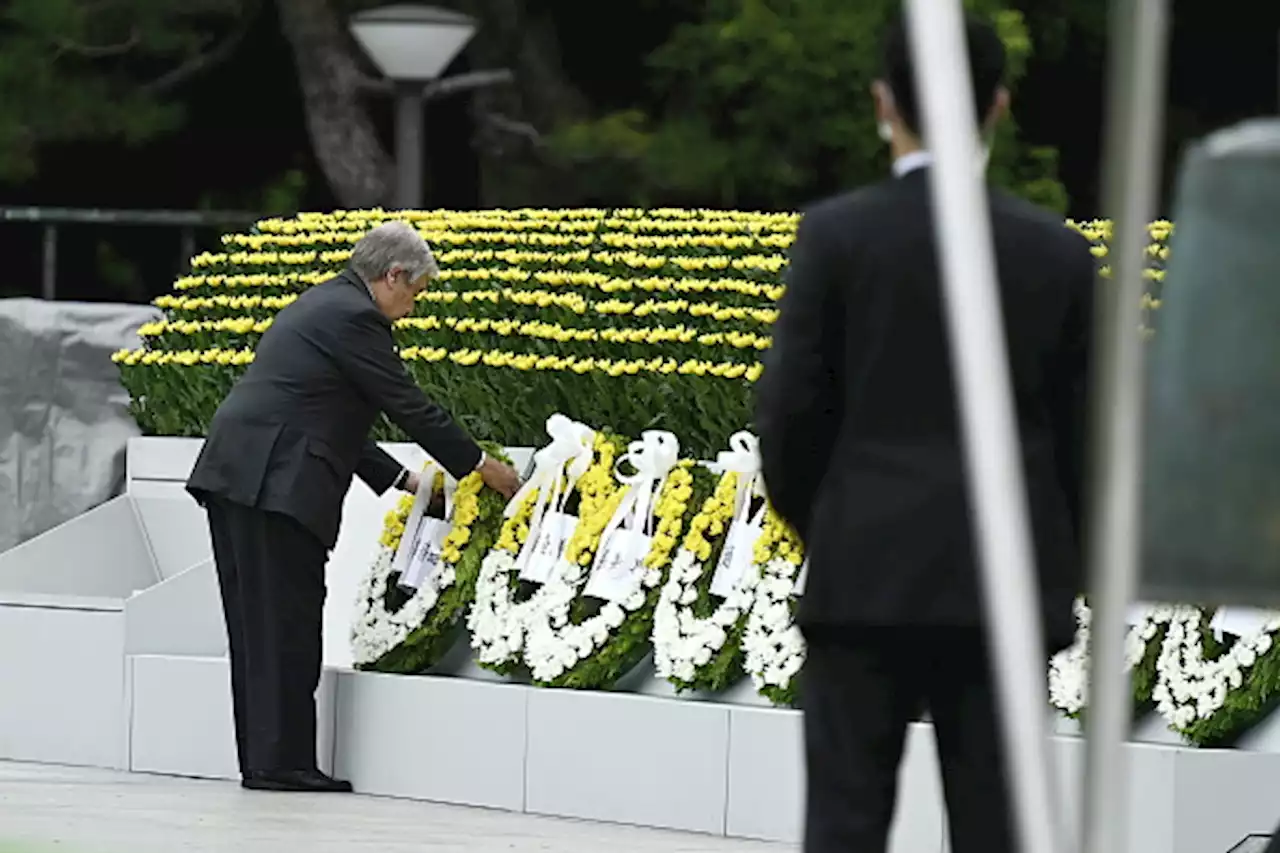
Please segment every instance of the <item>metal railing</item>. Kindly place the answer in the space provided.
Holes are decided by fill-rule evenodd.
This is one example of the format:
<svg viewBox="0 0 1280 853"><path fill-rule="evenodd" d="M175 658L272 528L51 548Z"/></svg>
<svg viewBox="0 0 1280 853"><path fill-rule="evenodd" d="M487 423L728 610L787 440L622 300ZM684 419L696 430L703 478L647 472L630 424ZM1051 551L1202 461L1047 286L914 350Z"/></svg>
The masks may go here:
<svg viewBox="0 0 1280 853"><path fill-rule="evenodd" d="M261 218L261 214L239 211L112 210L106 209L0 206L0 223L20 223L42 225L42 259L41 296L47 300L54 300L56 296L57 259L59 227L71 225L93 225L180 228L180 265L185 265L195 252L195 233L196 229L249 225Z"/></svg>

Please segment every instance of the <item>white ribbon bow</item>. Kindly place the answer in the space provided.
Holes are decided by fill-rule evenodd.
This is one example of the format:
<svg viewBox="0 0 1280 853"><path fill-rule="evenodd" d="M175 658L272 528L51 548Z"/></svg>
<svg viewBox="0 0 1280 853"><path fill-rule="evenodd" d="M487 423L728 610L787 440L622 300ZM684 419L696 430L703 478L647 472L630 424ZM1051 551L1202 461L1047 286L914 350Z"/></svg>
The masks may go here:
<svg viewBox="0 0 1280 853"><path fill-rule="evenodd" d="M718 453L716 464L722 473L734 472L739 475L735 504L735 516L741 511L744 502L749 503L749 498L766 498L758 438L748 431L741 431L732 435L729 441L731 450Z"/></svg>
<svg viewBox="0 0 1280 853"><path fill-rule="evenodd" d="M652 523L651 514L666 478L679 462L679 440L672 432L651 430L643 433L640 441L630 443L627 450L615 464L615 477L628 491L617 511L610 520L601 538L602 542L620 526L644 532L650 528ZM628 464L634 471L626 475L621 468Z"/></svg>
<svg viewBox="0 0 1280 853"><path fill-rule="evenodd" d="M534 468L529 478L520 488L504 510L504 518L513 517L532 491L537 490L537 499L529 524L529 533L522 551L522 557L535 545L547 510L558 511L580 477L588 470L593 456L595 433L591 428L559 414L554 414L547 421L546 430L552 441L533 455Z"/></svg>

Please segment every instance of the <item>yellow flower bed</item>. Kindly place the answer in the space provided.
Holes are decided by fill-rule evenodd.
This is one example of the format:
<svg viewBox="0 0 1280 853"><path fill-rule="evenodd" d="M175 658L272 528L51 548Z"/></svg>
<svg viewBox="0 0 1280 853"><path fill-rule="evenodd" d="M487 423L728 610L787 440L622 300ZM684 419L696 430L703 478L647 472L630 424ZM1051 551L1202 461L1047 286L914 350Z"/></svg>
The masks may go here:
<svg viewBox="0 0 1280 853"><path fill-rule="evenodd" d="M468 415L468 425L478 437L512 445L540 443L545 419L556 410L583 422L606 423L629 435L655 426L675 432L690 455L707 456L750 419L751 384L761 373L761 354L770 347L789 246L794 238L799 214L695 210L586 209L479 211L341 211L262 220L250 233L225 235L221 251L200 253L171 293L156 300L166 319L142 328L143 350L117 356L140 425L147 434L202 436L214 411L273 318L309 288L329 279L347 263L352 247L370 228L393 219L408 221L432 244L441 268L441 278L420 297L415 315L396 325L396 334L414 380L451 410ZM1152 223L1147 314L1157 308L1172 225ZM1067 223L1092 239L1105 276L1109 222ZM404 439L391 428L377 438Z"/></svg>

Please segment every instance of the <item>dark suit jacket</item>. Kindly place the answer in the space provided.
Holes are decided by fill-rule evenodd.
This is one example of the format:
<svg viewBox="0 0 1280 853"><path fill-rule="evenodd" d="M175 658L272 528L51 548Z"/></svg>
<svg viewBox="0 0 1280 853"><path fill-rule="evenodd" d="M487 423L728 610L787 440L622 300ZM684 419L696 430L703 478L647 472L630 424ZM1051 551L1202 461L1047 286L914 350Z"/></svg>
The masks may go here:
<svg viewBox="0 0 1280 853"><path fill-rule="evenodd" d="M376 418L381 411L453 475L461 478L477 466L482 451L442 408L427 399L409 376L395 348L391 323L377 308L363 282L349 270L307 291L279 314L258 345L254 361L218 408L186 488L201 502L210 494L233 502L292 516L331 549L337 537L343 501L354 473L380 495L393 485L402 467L367 437Z"/></svg>
<svg viewBox="0 0 1280 853"><path fill-rule="evenodd" d="M803 218L791 254L788 282L764 375L758 385L757 423L767 488L777 510L803 534L811 558L810 573L799 616L802 626L972 626L980 624L982 611L959 424L926 168L814 206ZM1069 644L1074 631L1071 603L1082 586L1080 549L1083 434L1095 267L1087 241L1055 217L1019 200L992 190L989 201L1046 628L1053 646Z"/></svg>

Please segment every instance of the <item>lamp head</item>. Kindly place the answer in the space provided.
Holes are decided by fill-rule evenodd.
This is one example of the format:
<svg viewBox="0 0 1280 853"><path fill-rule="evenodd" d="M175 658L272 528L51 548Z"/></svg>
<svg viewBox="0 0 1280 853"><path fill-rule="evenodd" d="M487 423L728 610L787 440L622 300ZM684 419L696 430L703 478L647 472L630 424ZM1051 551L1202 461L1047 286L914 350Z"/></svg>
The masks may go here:
<svg viewBox="0 0 1280 853"><path fill-rule="evenodd" d="M350 29L354 38L382 73L396 82L427 82L439 77L475 34L477 25L473 18L452 10L417 4L396 4L359 12L351 18Z"/></svg>

